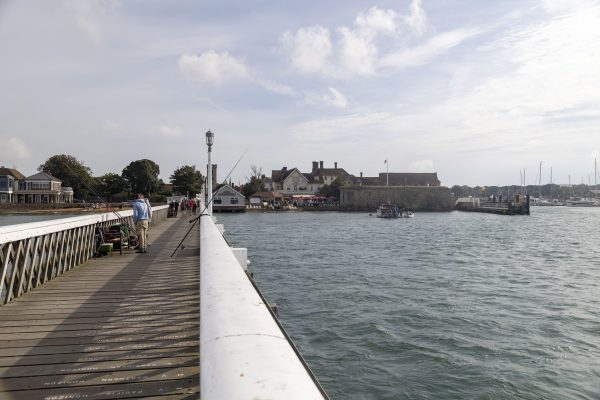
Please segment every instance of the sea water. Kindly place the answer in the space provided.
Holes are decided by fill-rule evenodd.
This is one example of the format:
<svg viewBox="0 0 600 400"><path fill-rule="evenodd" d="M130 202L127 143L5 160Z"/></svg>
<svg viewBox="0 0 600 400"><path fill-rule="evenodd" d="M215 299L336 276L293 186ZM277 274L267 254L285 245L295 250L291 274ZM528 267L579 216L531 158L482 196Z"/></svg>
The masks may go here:
<svg viewBox="0 0 600 400"><path fill-rule="evenodd" d="M270 303L277 303L281 322L332 399L600 399L600 208L533 207L531 216L505 216L464 212L418 213L414 219L378 219L368 213L321 212L218 214L218 220L225 225L227 239L236 247L247 247L256 282Z"/></svg>

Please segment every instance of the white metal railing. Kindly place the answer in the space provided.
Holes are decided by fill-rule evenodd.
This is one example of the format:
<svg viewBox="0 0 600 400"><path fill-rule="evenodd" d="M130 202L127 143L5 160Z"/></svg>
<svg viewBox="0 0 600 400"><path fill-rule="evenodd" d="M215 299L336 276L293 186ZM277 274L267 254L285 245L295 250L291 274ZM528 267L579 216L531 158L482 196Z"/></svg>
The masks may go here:
<svg viewBox="0 0 600 400"><path fill-rule="evenodd" d="M91 258L95 252L95 227L104 227L119 222L133 225L132 210L115 213L106 213L66 218L40 222L18 224L0 227L0 305L11 301L38 286L68 271ZM158 206L153 208L153 216L151 224L155 225L166 218L168 206Z"/></svg>
<svg viewBox="0 0 600 400"><path fill-rule="evenodd" d="M304 362L273 314L269 311L268 306L245 272L211 216L206 215L201 217L200 252L200 345L202 354L200 367L201 395L204 400L268 399L304 400L328 398Z"/></svg>

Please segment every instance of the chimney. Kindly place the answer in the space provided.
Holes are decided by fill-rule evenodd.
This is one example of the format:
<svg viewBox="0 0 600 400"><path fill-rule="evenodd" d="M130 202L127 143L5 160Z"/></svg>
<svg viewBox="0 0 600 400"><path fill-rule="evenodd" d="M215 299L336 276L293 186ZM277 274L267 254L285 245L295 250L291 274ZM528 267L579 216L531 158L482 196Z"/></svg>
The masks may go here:
<svg viewBox="0 0 600 400"><path fill-rule="evenodd" d="M318 168L318 163L317 161L313 161L312 164L312 172L315 172Z"/></svg>
<svg viewBox="0 0 600 400"><path fill-rule="evenodd" d="M283 173L287 172L287 168L288 167L284 166L281 171L283 172L281 173Z"/></svg>
<svg viewBox="0 0 600 400"><path fill-rule="evenodd" d="M325 168L323 166L323 161L320 161L320 169L321 169Z"/></svg>
<svg viewBox="0 0 600 400"><path fill-rule="evenodd" d="M337 169L337 162L334 162L334 169Z"/></svg>
<svg viewBox="0 0 600 400"><path fill-rule="evenodd" d="M363 172L360 172L360 177L362 180L363 176Z"/></svg>

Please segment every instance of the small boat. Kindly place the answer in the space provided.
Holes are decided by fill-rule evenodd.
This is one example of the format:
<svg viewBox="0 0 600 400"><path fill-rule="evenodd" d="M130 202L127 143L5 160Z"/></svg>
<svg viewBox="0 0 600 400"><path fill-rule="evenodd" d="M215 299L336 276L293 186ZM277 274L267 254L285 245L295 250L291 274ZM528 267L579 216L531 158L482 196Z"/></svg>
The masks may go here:
<svg viewBox="0 0 600 400"><path fill-rule="evenodd" d="M598 205L595 200L585 198L577 197L570 197L566 202L566 206L573 207L593 207L598 206Z"/></svg>
<svg viewBox="0 0 600 400"><path fill-rule="evenodd" d="M403 210L402 213L402 217L405 218L412 218L414 217L414 213L412 211L408 210Z"/></svg>
<svg viewBox="0 0 600 400"><path fill-rule="evenodd" d="M377 210L376 215L379 218L398 218L402 216L402 213L400 209L397 205L387 203L389 204L381 204Z"/></svg>

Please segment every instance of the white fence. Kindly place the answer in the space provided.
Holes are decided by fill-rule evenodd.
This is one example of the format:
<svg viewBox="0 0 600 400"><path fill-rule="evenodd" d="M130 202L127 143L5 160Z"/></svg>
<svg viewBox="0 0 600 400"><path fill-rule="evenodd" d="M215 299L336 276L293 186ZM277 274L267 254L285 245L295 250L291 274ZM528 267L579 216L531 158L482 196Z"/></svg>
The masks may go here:
<svg viewBox="0 0 600 400"><path fill-rule="evenodd" d="M67 218L41 222L19 224L0 227L0 305L11 301L38 286L70 270L91 258L95 252L95 228L108 226L117 223L125 223L133 225L131 209L117 213L107 213ZM168 206L158 206L153 208L152 226L166 218Z"/></svg>
<svg viewBox="0 0 600 400"><path fill-rule="evenodd" d="M204 400L268 399L303 400L329 399L267 306L264 300L247 275L211 217L207 215L201 218L201 249L200 254L201 310L200 333L201 361L201 393Z"/></svg>

